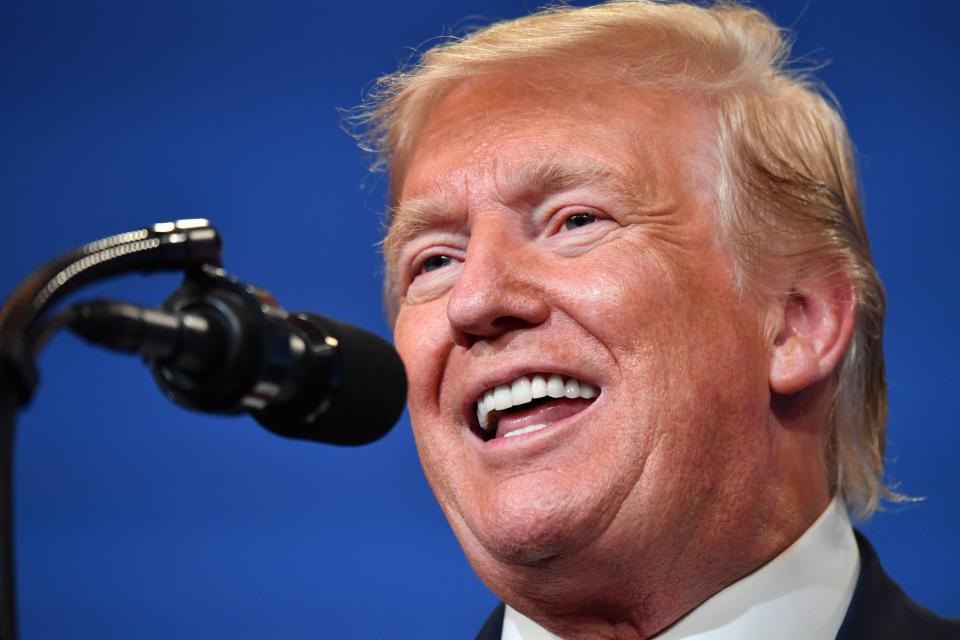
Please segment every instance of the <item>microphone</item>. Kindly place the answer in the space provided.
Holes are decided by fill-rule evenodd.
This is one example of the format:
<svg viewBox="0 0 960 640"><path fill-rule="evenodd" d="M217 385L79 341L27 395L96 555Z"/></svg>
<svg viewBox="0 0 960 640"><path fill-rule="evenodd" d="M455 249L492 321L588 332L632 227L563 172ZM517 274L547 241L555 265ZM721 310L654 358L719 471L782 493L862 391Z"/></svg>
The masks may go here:
<svg viewBox="0 0 960 640"><path fill-rule="evenodd" d="M362 445L386 435L401 415L406 398L406 378L401 360L393 347L381 338L363 329L311 313L286 313L266 291L229 277L221 268L205 264L188 273L184 284L159 308L147 308L112 300L76 303L69 311L68 327L87 341L119 351L140 354L152 369L155 380L170 400L197 411L233 414L248 412L263 426L278 435L341 445Z"/></svg>

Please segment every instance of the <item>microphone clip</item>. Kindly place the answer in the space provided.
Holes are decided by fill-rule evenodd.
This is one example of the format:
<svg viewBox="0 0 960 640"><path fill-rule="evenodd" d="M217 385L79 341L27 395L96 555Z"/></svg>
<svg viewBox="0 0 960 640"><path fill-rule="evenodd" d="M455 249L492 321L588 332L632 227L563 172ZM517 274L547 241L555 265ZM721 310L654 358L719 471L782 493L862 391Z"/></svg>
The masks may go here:
<svg viewBox="0 0 960 640"><path fill-rule="evenodd" d="M266 290L239 281L219 267L206 264L188 272L183 285L166 300L162 308L180 322L179 348L158 358L143 353L153 371L155 380L169 399L190 409L229 414L249 412L258 417L310 422L325 410L340 381L337 351L338 342L323 325L318 316L287 313ZM310 394L298 393L306 386L311 388Z"/></svg>

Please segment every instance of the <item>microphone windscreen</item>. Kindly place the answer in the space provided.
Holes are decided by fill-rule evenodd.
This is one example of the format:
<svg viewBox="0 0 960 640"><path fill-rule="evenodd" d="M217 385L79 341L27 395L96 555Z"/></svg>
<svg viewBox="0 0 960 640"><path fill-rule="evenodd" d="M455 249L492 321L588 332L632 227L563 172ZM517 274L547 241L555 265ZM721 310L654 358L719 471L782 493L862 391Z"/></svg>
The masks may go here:
<svg viewBox="0 0 960 640"><path fill-rule="evenodd" d="M283 418L269 409L253 414L264 427L280 435L342 445L360 445L372 442L385 435L399 419L405 405L407 386L405 371L401 359L391 344L374 334L358 327L315 314L301 313L297 315L324 329L325 333L336 340L336 357L338 361L339 379L329 391L329 404L323 410L313 413L309 417L291 420L289 414ZM300 393L322 393L322 390L303 389Z"/></svg>

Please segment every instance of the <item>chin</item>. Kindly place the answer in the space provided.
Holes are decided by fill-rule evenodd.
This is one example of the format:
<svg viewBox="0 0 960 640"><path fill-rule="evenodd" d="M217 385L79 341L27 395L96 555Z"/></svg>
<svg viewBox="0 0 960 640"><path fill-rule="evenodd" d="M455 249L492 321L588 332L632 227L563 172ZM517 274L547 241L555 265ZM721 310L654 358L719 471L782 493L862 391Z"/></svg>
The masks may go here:
<svg viewBox="0 0 960 640"><path fill-rule="evenodd" d="M578 498L582 493L552 484L541 474L529 474L503 484L489 495L485 508L477 511L480 517L473 517L465 524L470 530L469 534L483 549L486 554L499 562L507 564L534 565L542 564L554 558L576 552L588 543L598 524L592 516L597 510L584 507Z"/></svg>

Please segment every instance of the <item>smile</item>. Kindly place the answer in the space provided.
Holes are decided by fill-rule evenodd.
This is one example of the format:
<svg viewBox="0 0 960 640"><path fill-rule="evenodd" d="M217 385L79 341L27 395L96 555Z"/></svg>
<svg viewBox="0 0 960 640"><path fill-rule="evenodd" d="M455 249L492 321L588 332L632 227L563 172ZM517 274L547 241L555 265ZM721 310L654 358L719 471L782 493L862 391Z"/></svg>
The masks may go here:
<svg viewBox="0 0 960 640"><path fill-rule="evenodd" d="M566 377L556 374L538 373L521 376L512 381L487 389L475 402L477 420L480 438L488 440L498 437L514 437L541 430L552 423L575 414L587 407L599 394L599 389L588 383L572 377Z"/></svg>

